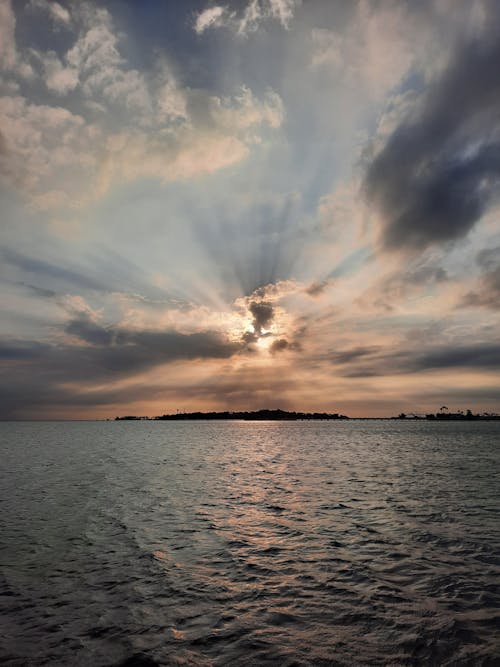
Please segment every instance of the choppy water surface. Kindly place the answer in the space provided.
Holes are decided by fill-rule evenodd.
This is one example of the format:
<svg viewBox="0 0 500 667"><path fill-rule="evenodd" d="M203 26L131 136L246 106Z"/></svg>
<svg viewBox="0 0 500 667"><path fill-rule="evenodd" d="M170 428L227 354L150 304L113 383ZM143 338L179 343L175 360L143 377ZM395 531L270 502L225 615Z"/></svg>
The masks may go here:
<svg viewBox="0 0 500 667"><path fill-rule="evenodd" d="M500 584L499 465L500 423L348 422L253 422L0 423L2 468L0 517L2 549L0 659L7 665L448 665L499 665Z"/></svg>

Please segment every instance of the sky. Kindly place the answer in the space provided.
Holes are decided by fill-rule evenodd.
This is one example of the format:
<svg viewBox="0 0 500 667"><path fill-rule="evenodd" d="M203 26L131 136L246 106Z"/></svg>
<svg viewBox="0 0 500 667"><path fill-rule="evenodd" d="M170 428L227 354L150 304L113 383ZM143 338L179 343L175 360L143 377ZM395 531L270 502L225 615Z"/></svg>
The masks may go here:
<svg viewBox="0 0 500 667"><path fill-rule="evenodd" d="M178 411L275 409L340 412L354 417L436 412L443 404L454 410L500 411L500 4L495 0L350 1L344 0L229 0L225 2L162 0L0 0L0 296L0 419L90 419L132 414L151 416Z"/></svg>

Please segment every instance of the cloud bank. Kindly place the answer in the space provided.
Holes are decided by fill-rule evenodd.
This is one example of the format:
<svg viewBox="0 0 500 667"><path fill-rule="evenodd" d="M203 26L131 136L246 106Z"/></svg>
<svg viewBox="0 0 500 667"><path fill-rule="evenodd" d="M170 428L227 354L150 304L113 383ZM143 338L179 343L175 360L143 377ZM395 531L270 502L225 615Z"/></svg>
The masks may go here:
<svg viewBox="0 0 500 667"><path fill-rule="evenodd" d="M469 232L498 197L500 170L500 84L497 74L500 63L500 48L497 36L498 21L494 21L488 32L465 44L459 43L443 73L423 93L415 109L394 130L367 170L365 188L369 201L377 206L383 219L382 242L386 248L395 249L406 248L417 249L462 238Z"/></svg>

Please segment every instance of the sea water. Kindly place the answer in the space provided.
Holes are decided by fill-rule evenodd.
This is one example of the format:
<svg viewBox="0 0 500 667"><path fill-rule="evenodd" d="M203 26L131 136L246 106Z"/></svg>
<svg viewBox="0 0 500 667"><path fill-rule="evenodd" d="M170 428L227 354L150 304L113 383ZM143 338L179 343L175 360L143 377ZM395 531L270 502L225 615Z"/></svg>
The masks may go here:
<svg viewBox="0 0 500 667"><path fill-rule="evenodd" d="M232 665L500 665L500 548L499 465L500 422L352 421L344 422L90 422L0 423L1 487L0 663L8 665Z"/></svg>

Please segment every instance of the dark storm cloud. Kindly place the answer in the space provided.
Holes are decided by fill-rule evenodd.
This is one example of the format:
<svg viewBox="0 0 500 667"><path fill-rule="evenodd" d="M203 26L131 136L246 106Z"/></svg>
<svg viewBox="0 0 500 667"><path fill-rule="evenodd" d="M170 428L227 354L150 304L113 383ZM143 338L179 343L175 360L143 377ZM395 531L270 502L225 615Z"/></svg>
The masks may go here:
<svg viewBox="0 0 500 667"><path fill-rule="evenodd" d="M7 279L6 283L11 284L17 287L23 288L35 296L45 298L52 298L58 295L54 290L47 289L27 283L23 281L8 281Z"/></svg>
<svg viewBox="0 0 500 667"><path fill-rule="evenodd" d="M26 375L22 373L13 380L10 386L0 383L0 400L2 407L0 413L0 419L17 418L21 416L36 414L38 409L43 410L47 408L74 407L92 407L113 404L120 401L137 399L140 392L137 386L128 388L78 392L56 384L48 383L46 379L36 378L31 382L27 382ZM152 398L154 394L148 389L148 398Z"/></svg>
<svg viewBox="0 0 500 667"><path fill-rule="evenodd" d="M285 339L277 339L272 342L272 343L270 347L270 350L272 354L274 354L285 350L289 348L290 346L289 342Z"/></svg>
<svg viewBox="0 0 500 667"><path fill-rule="evenodd" d="M4 340L0 344L0 360L3 364L4 380L0 384L0 417L4 418L29 411L30 402L36 401L40 404L72 404L72 392L66 385L117 380L160 365L180 360L211 359L224 359L232 356L242 349L242 344L229 341L213 331L186 334L175 331L160 332L145 330L137 331L113 327L104 328L82 314L66 324L65 331L77 339L75 344L41 344L35 341ZM75 397L75 404L81 404L79 399ZM98 404L95 396L92 405ZM79 397L81 392L73 391Z"/></svg>
<svg viewBox="0 0 500 667"><path fill-rule="evenodd" d="M280 353L286 350L295 351L302 351L302 346L299 340L293 340L291 341L284 338L274 339L269 349L272 354Z"/></svg>
<svg viewBox="0 0 500 667"><path fill-rule="evenodd" d="M0 341L0 361L8 362L9 361L28 361L31 359L38 360L46 353L50 351L50 346L31 341Z"/></svg>
<svg viewBox="0 0 500 667"><path fill-rule="evenodd" d="M0 381L0 419L31 418L45 418L47 410L63 415L66 409L79 408L95 408L99 406L115 406L110 416L124 413L120 405L137 400L176 402L181 407L190 406L202 400L212 403L215 395L223 408L232 409L236 405L243 405L248 409L258 409L264 406L291 408L291 404L284 397L284 393L291 387L288 377L276 378L270 384L268 373L243 368L235 379L216 375L202 381L195 381L190 387L184 384L180 393L176 376L166 373L160 385L145 384L137 382L126 386L94 389L83 386L67 385L76 381L71 372L79 365L64 369L66 361L62 350L58 355L49 349L39 350L31 343L31 354L38 357L39 363L15 363L8 379L5 373ZM8 351L9 357L14 361L14 354L19 354L22 346L24 361L30 361L30 344L21 345L12 343ZM228 356L232 349L226 349L221 345L220 355ZM73 348L71 357L75 358L76 352ZM96 380L109 379L100 377ZM58 367L52 365L57 361ZM108 378L115 379L115 375Z"/></svg>
<svg viewBox="0 0 500 667"><path fill-rule="evenodd" d="M500 247L486 249L477 254L477 261L482 271L478 286L476 289L466 294L461 304L463 306L480 306L493 309L500 309Z"/></svg>
<svg viewBox="0 0 500 667"><path fill-rule="evenodd" d="M274 309L272 303L261 301L263 302L254 302L250 303L249 308L250 311L253 316L253 321L252 323L255 330L255 333L258 337L263 335L262 329L267 329L274 317Z"/></svg>
<svg viewBox="0 0 500 667"><path fill-rule="evenodd" d="M500 368L500 344L478 344L474 345L437 346L424 349L404 348L393 351L388 351L380 347L355 348L328 355L330 359L334 364L341 366L347 365L345 371L338 369L343 376L354 378L383 376L424 372L431 370L439 370L468 369L482 371L495 370Z"/></svg>
<svg viewBox="0 0 500 667"><path fill-rule="evenodd" d="M410 367L413 366L417 370L457 368L487 369L495 369L500 368L500 345L496 344L488 344L484 345L475 345L463 346L455 348L440 348L428 351L417 356L413 364L410 361Z"/></svg>
<svg viewBox="0 0 500 667"><path fill-rule="evenodd" d="M318 296L324 293L329 284L329 280L325 280L321 281L316 281L312 283L304 290L309 296L314 297Z"/></svg>
<svg viewBox="0 0 500 667"><path fill-rule="evenodd" d="M380 348L376 347L356 347L351 349L343 350L332 353L331 357L331 361L336 364L346 364L361 358L371 355L376 352Z"/></svg>
<svg viewBox="0 0 500 667"><path fill-rule="evenodd" d="M369 166L365 178L365 188L369 201L377 205L384 219L382 241L386 248L422 248L434 243L452 241L466 235L482 216L499 192L500 166L500 43L498 37L499 22L496 12L491 10L489 33L457 48L454 59L441 77L433 83L424 95L420 112L397 127L382 150Z"/></svg>
<svg viewBox="0 0 500 667"><path fill-rule="evenodd" d="M72 320L66 325L65 332L78 338L83 341L93 345L101 345L105 346L111 344L113 340L113 335L112 331L107 329L91 320L87 317L81 317Z"/></svg>
<svg viewBox="0 0 500 667"><path fill-rule="evenodd" d="M446 395L458 401L477 402L489 401L500 403L500 387L487 385L482 387L461 387L453 386L446 389ZM437 391L427 391L424 395L420 394L415 394L415 400L422 401L434 400L441 405L443 398L443 390Z"/></svg>
<svg viewBox="0 0 500 667"><path fill-rule="evenodd" d="M162 332L146 330L131 330L118 327L104 327L81 313L66 325L65 331L88 345L53 347L51 353L55 358L55 362L61 356L65 358L74 375L91 380L101 375L116 374L129 374L150 368L157 365L173 361L203 358L227 358L237 352L241 346L230 342L215 332L209 331L187 334L173 330Z"/></svg>

